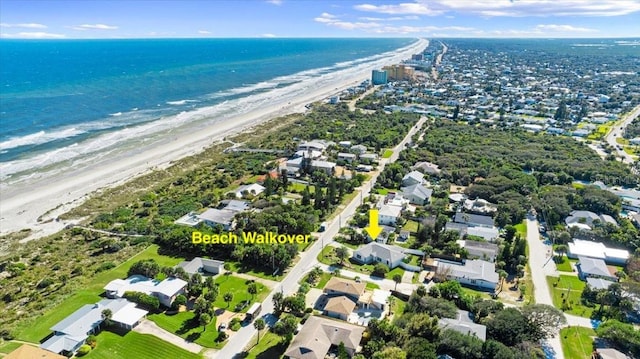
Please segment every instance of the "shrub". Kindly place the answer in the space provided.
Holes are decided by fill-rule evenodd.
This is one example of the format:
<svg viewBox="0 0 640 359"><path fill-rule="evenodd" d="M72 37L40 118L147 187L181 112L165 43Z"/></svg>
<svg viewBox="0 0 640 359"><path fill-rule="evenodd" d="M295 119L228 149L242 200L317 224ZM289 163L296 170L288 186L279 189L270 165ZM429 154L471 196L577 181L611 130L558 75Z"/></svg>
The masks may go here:
<svg viewBox="0 0 640 359"><path fill-rule="evenodd" d="M43 278L37 285L38 290L39 289L43 289L46 288L52 284L53 284L53 281L49 278Z"/></svg>
<svg viewBox="0 0 640 359"><path fill-rule="evenodd" d="M77 356L83 356L88 354L92 349L90 345L84 344L79 348L77 352Z"/></svg>
<svg viewBox="0 0 640 359"><path fill-rule="evenodd" d="M138 304L145 309L153 311L157 311L160 307L159 298L139 292L125 292L123 297L133 302Z"/></svg>
<svg viewBox="0 0 640 359"><path fill-rule="evenodd" d="M92 335L91 335L89 336L88 336L85 342L88 346L89 345L92 349L96 347L97 343L97 341L96 336Z"/></svg>
<svg viewBox="0 0 640 359"><path fill-rule="evenodd" d="M311 313L306 313L301 320L301 324L304 324L308 319L311 315Z"/></svg>
<svg viewBox="0 0 640 359"><path fill-rule="evenodd" d="M95 273L99 273L116 267L116 265L112 262L103 262L97 269L96 267Z"/></svg>
<svg viewBox="0 0 640 359"><path fill-rule="evenodd" d="M228 337L228 334L225 332L219 332L218 336L216 340L217 342L221 342L225 341Z"/></svg>
<svg viewBox="0 0 640 359"><path fill-rule="evenodd" d="M376 264L372 272L372 275L375 276L384 278L387 273L388 273L389 269L387 266L381 263L377 263L379 264Z"/></svg>

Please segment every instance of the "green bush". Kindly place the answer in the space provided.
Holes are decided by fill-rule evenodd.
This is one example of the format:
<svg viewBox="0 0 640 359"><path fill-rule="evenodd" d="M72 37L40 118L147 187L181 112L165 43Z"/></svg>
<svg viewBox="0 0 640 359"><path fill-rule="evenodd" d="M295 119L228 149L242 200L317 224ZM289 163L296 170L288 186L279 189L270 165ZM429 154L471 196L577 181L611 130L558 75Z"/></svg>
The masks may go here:
<svg viewBox="0 0 640 359"><path fill-rule="evenodd" d="M104 262L97 268L96 268L95 272L98 273L111 269L116 267L116 265L112 262Z"/></svg>
<svg viewBox="0 0 640 359"><path fill-rule="evenodd" d="M88 354L92 349L90 345L86 344L85 344L81 346L77 352L77 356L83 356Z"/></svg>

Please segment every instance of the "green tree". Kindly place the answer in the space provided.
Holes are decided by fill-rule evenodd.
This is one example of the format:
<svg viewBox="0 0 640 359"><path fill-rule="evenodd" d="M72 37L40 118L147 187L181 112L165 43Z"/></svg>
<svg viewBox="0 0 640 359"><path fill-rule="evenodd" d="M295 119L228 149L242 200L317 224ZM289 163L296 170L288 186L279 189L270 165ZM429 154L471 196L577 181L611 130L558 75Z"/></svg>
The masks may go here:
<svg viewBox="0 0 640 359"><path fill-rule="evenodd" d="M567 322L565 315L556 308L550 305L542 304L535 304L524 306L521 311L524 316L528 321L531 329L528 336L531 341L536 341L553 337L557 334L560 328L564 326Z"/></svg>
<svg viewBox="0 0 640 359"><path fill-rule="evenodd" d="M387 266L381 263L377 263L374 267L372 274L373 276L380 277L384 278L387 273L388 273L389 269Z"/></svg>
<svg viewBox="0 0 640 359"><path fill-rule="evenodd" d="M279 292L275 292L272 298L274 304L274 308L276 313L280 313L284 311L283 302L284 304L284 296L282 292L278 291Z"/></svg>
<svg viewBox="0 0 640 359"><path fill-rule="evenodd" d="M382 350L383 351L377 352L373 355L372 359L405 359L407 358L407 354L401 349L397 347L391 346L392 347L387 347Z"/></svg>
<svg viewBox="0 0 640 359"><path fill-rule="evenodd" d="M394 290L398 291L397 290L397 286L402 280L402 276L399 274L394 274L393 277L393 281L395 282L395 286Z"/></svg>
<svg viewBox="0 0 640 359"><path fill-rule="evenodd" d="M260 331L264 329L266 325L266 324L263 318L259 318L254 321L254 327L257 331L258 333L258 337L257 339L259 344L260 338Z"/></svg>
<svg viewBox="0 0 640 359"><path fill-rule="evenodd" d="M339 260L340 260L340 264L343 265L344 263L344 259L346 259L349 255L349 251L346 247L342 246L335 248L335 253Z"/></svg>
<svg viewBox="0 0 640 359"><path fill-rule="evenodd" d="M105 309L101 311L101 316L104 322L106 327L107 327L111 326L113 313L111 310L112 309Z"/></svg>
<svg viewBox="0 0 640 359"><path fill-rule="evenodd" d="M206 325L208 325L209 324L211 320L211 316L207 313L202 313L199 317L199 323L203 328L203 333L206 329Z"/></svg>
<svg viewBox="0 0 640 359"><path fill-rule="evenodd" d="M247 288L248 294L249 292L252 296L252 301L257 291L257 284L254 282L253 282L249 284Z"/></svg>
<svg viewBox="0 0 640 359"><path fill-rule="evenodd" d="M303 206L307 206L311 204L311 194L309 188L309 186L305 186L302 193L301 205Z"/></svg>
<svg viewBox="0 0 640 359"><path fill-rule="evenodd" d="M229 292L228 292L223 295L224 302L225 301L227 304L227 308L229 307L230 303L233 299L233 293Z"/></svg>

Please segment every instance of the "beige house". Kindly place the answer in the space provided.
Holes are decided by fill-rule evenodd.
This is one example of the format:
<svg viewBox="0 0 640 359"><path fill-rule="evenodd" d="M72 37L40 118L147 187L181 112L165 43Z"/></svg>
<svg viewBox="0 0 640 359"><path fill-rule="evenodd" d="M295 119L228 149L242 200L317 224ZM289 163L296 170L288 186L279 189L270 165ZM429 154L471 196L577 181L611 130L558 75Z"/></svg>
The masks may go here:
<svg viewBox="0 0 640 359"><path fill-rule="evenodd" d="M342 322L319 317L311 316L306 322L289 346L285 352L284 358L293 359L323 359L332 347L337 348L342 343L350 357L354 355L360 348L360 341L365 328Z"/></svg>

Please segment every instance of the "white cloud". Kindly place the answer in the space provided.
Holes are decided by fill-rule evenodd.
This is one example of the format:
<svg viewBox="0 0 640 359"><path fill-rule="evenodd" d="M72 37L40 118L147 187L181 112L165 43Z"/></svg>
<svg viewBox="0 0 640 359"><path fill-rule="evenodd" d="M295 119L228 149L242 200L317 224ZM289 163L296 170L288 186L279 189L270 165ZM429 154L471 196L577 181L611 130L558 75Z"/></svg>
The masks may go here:
<svg viewBox="0 0 640 359"><path fill-rule="evenodd" d="M536 25L536 29L541 31L556 32L597 32L597 30L588 28L581 27L577 27L570 25L545 24Z"/></svg>
<svg viewBox="0 0 640 359"><path fill-rule="evenodd" d="M49 33L45 32L21 32L13 34L5 33L0 34L0 37L5 38L28 39L59 39L66 38L66 36L62 34Z"/></svg>
<svg viewBox="0 0 640 359"><path fill-rule="evenodd" d="M261 35L262 37L267 38L274 38L278 37L274 34L269 33L265 33Z"/></svg>
<svg viewBox="0 0 640 359"><path fill-rule="evenodd" d="M21 28L42 29L46 29L47 27L48 26L42 24L36 23L22 23L16 24L0 23L0 27L13 28Z"/></svg>
<svg viewBox="0 0 640 359"><path fill-rule="evenodd" d="M326 25L335 27L346 30L363 29L369 29L378 27L382 26L379 23L370 21L368 22L352 22L339 20L337 16L327 13L322 13L320 16L315 18L314 21L326 24Z"/></svg>
<svg viewBox="0 0 640 359"><path fill-rule="evenodd" d="M211 32L206 30L200 30L199 29L198 34L204 35L208 35L212 33Z"/></svg>
<svg viewBox="0 0 640 359"><path fill-rule="evenodd" d="M100 30L114 30L118 29L118 26L107 25L103 24L84 24L80 25L70 27L72 28L72 29L81 31L88 30L95 30L93 29Z"/></svg>
<svg viewBox="0 0 640 359"><path fill-rule="evenodd" d="M283 1L281 0L267 0L267 4L268 3L275 5L282 5Z"/></svg>
<svg viewBox="0 0 640 359"><path fill-rule="evenodd" d="M413 20L417 20L421 19L417 16L413 15L409 15L407 16L399 16L383 18L379 17L360 17L357 19L364 21L394 21Z"/></svg>
<svg viewBox="0 0 640 359"><path fill-rule="evenodd" d="M542 17L551 16L614 16L625 15L640 11L640 1L636 0L475 0L461 1L439 0L429 0L429 5L436 11L455 11L461 13L468 13L490 17L497 17L501 16L512 17L538 16ZM427 4L427 0L417 0L417 3Z"/></svg>
<svg viewBox="0 0 640 359"><path fill-rule="evenodd" d="M415 2L413 3L402 3L390 5L382 5L362 4L354 6L355 9L362 11L397 15L398 14L425 15L433 16L442 14L442 10L436 10L432 9L424 2Z"/></svg>
<svg viewBox="0 0 640 359"><path fill-rule="evenodd" d="M451 26L440 27L438 26L385 26L374 30L373 32L380 34L410 34L425 33L429 33L433 36L435 36L434 31L454 31L460 33L467 33L471 31L475 31L476 29L471 27Z"/></svg>

